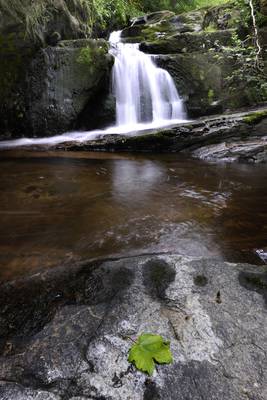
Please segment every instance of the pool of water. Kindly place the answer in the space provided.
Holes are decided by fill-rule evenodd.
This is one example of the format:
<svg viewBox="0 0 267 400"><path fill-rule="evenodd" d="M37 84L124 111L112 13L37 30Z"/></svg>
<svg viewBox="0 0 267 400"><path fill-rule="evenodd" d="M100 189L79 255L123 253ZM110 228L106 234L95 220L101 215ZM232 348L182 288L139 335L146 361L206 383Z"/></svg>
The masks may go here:
<svg viewBox="0 0 267 400"><path fill-rule="evenodd" d="M37 153L22 151L8 151L0 153L0 217L0 280L12 279L17 276L62 264L68 265L80 260L102 257L123 256L135 254L175 252L187 255L214 257L230 261L262 262L256 253L257 249L267 249L267 166L240 164L210 164L174 155L141 155L85 153Z"/></svg>

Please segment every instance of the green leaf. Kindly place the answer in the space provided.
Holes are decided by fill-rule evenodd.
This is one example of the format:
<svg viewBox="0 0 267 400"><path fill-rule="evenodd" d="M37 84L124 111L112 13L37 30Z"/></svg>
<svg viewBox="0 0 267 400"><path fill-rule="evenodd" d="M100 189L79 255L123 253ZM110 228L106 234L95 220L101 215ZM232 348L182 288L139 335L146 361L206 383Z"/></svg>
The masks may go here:
<svg viewBox="0 0 267 400"><path fill-rule="evenodd" d="M146 372L151 376L153 373L155 366L155 362L162 364L168 364L173 362L172 355L170 349L170 341L164 341L163 336L145 333L138 337L137 342L130 348L129 354L128 361L135 364L136 368L144 372Z"/></svg>

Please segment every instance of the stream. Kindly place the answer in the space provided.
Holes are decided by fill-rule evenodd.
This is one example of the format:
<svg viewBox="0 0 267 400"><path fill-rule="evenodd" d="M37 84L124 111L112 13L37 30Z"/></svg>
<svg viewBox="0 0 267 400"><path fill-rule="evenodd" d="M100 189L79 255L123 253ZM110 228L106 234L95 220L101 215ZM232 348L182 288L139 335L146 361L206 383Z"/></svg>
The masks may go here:
<svg viewBox="0 0 267 400"><path fill-rule="evenodd" d="M68 265L81 260L116 256L120 257L136 254L176 252L186 255L213 257L230 261L244 261L262 264L255 250L267 249L267 187L263 183L266 177L267 166L242 164L210 164L176 155L142 155L83 153L38 153L12 150L1 154L0 197L0 277L1 281L63 264Z"/></svg>

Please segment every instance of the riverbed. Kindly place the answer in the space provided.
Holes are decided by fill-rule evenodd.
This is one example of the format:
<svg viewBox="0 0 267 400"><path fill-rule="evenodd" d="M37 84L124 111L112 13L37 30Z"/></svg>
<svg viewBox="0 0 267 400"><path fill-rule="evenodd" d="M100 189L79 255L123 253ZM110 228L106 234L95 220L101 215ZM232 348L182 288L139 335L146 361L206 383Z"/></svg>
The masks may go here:
<svg viewBox="0 0 267 400"><path fill-rule="evenodd" d="M257 264L263 263L256 251L267 248L267 188L266 183L267 165L208 163L175 155L141 155L86 153L7 151L1 153L0 198L0 280L3 281L63 264L67 266L79 261L97 258L121 257L138 254L180 253L184 255L212 257L232 262L251 262Z"/></svg>

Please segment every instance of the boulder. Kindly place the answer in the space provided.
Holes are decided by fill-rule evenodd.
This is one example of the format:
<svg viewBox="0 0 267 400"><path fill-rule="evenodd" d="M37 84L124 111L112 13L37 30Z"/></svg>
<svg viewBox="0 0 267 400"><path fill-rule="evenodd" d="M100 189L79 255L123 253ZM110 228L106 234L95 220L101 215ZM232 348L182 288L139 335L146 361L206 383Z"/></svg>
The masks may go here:
<svg viewBox="0 0 267 400"><path fill-rule="evenodd" d="M9 0L1 0L0 9L0 35L5 37L10 33L15 33L18 37L17 43L23 45L27 42L31 47L38 46L45 46L58 35L62 40L84 38L88 35L89 31L88 19L89 15L89 9L78 0L50 0L34 2L30 0L26 0L14 1L11 8Z"/></svg>
<svg viewBox="0 0 267 400"><path fill-rule="evenodd" d="M8 131L14 136L47 136L60 133L72 128L77 122L79 115L93 96L96 96L108 84L109 74L113 61L108 54L108 44L103 40L82 39L71 41L61 41L55 46L51 46L34 51L28 47L28 54L24 48L17 54L10 47L10 55L0 68L5 70L2 76L3 98L0 108L0 134L5 135ZM6 56L9 49L4 47L2 51Z"/></svg>
<svg viewBox="0 0 267 400"><path fill-rule="evenodd" d="M11 8L9 0L0 0L0 90L1 94L0 109L0 138L27 136L50 135L62 132L73 127L84 107L94 95L103 90L112 62L107 56L108 46L104 40L90 40L86 38L90 32L90 27L88 23L88 8L85 3L77 0L63 0L34 2L27 0L15 2ZM84 63L78 61L81 50L90 53Z"/></svg>
<svg viewBox="0 0 267 400"><path fill-rule="evenodd" d="M28 112L27 117L29 121L30 131L33 136L49 136L64 132L70 129L76 125L80 115L92 98L96 98L101 90L106 87L109 77L109 73L113 62L112 58L108 55L108 44L103 40L96 40L85 39L81 40L61 42L58 47L49 47L38 52L32 61L31 66L28 72ZM87 108L87 112L94 116L96 108L92 104L90 109Z"/></svg>
<svg viewBox="0 0 267 400"><path fill-rule="evenodd" d="M140 46L140 50L146 53L155 54L168 54L187 53L198 52L198 54L202 52L206 52L209 48L219 48L223 46L230 46L232 43L232 30L223 30L225 31L205 32L184 32L177 34L173 34L171 37L159 39L154 41L141 42Z"/></svg>
<svg viewBox="0 0 267 400"><path fill-rule="evenodd" d="M233 110L248 106L264 103L267 98L267 89L264 74L260 72L251 71L251 75L244 79L244 72L243 68L246 63L246 56L240 55L233 55L231 50L218 51L216 49L203 52L198 52L173 55L164 55L156 56L155 60L158 66L167 70L173 78L180 95L184 99L189 118L193 118L201 116L221 113L227 110Z"/></svg>
<svg viewBox="0 0 267 400"><path fill-rule="evenodd" d="M17 400L80 400L91 399L114 400L154 400L221 399L238 400L252 397L256 400L264 400L266 396L266 362L267 340L266 331L267 267L229 263L212 259L192 258L173 254L167 255L141 256L80 264L71 268L61 267L1 285L0 297L1 339L0 375L0 399ZM168 365L158 365L151 377L139 371L127 361L128 353L133 341L143 332L159 334L170 341L174 362Z"/></svg>

